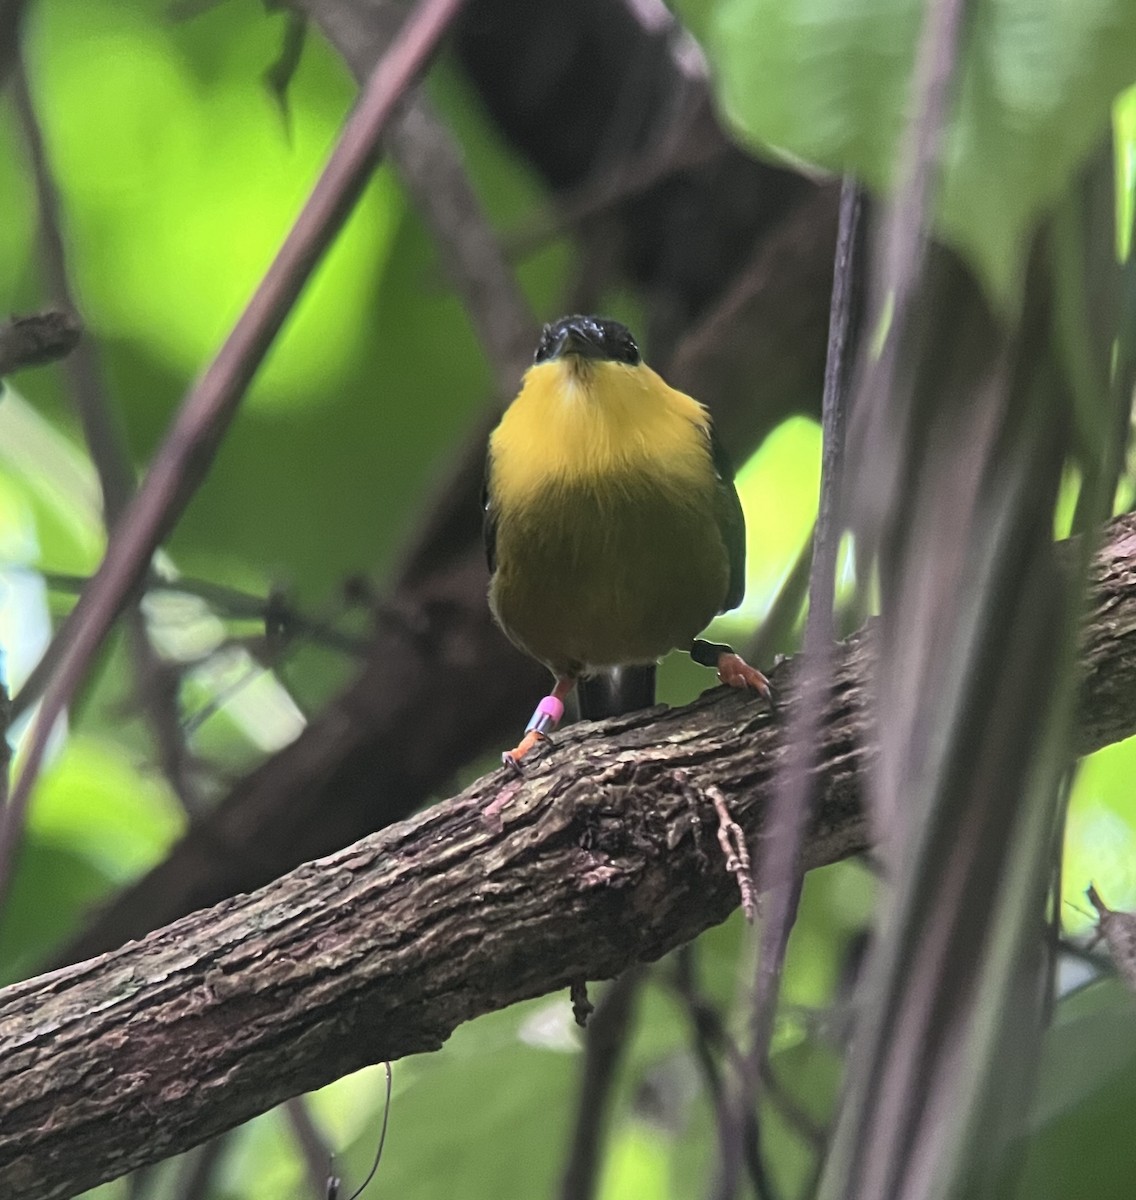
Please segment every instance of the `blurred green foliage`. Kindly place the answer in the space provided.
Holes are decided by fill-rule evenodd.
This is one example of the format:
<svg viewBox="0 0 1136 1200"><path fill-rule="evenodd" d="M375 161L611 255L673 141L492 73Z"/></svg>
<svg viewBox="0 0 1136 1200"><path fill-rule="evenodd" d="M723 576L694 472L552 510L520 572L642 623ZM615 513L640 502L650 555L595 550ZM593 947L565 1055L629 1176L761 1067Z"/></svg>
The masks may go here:
<svg viewBox="0 0 1136 1200"><path fill-rule="evenodd" d="M261 80L279 50L284 18L235 0L181 24L167 20L165 0L44 0L34 7L27 48L32 85L61 192L74 285L137 464L145 464L180 398L234 321L311 185L354 94L345 69L317 37L309 38L283 114ZM212 473L167 546L177 570L261 594L283 581L302 605L327 608L345 577L361 572L381 580L432 486L492 396L489 371L427 235L390 170L382 167L256 380ZM1072 6L1004 0L979 5L948 150L954 179L943 202L942 228L970 255L1003 303L1013 294L1025 229L1087 149L1132 57L1136 12L1125 0ZM571 1129L581 1049L566 997L549 997L463 1026L440 1053L397 1063L389 1144L372 1195L507 1200L553 1195ZM709 36L728 112L760 144L836 168L854 166L877 185L889 181L920 8L914 0L861 5L724 0L689 7ZM35 969L102 896L158 860L184 825L138 718L127 719L128 662L113 647L38 791L0 953L4 981ZM60 369L28 373L0 404L0 636L15 685L27 674L66 598L48 600L35 570L90 572L104 546L95 485ZM1135 1163L1125 1130L1136 1084L1130 1000L1112 987L1092 989L1058 1009L1026 1162L1031 1197L1128 1196ZM712 1116L691 1050L690 1025L661 965L645 988L619 1079L603 1200L701 1195L716 1152ZM843 969L871 913L872 879L859 864L842 864L810 875L790 950L773 1067L798 1104L823 1124L838 1092ZM815 423L796 417L774 432L738 477L749 520L749 593L740 620L751 625L767 608L812 528L821 439ZM1136 739L1096 754L1082 765L1072 799L1065 865L1066 894L1075 899L1092 879L1114 907L1136 907ZM254 704L233 701L194 735L194 746L225 770L240 769L302 721L290 698L313 706L345 677L347 663L312 651L282 683L262 675ZM460 137L474 183L498 229L522 228L543 202L539 185L501 143L459 76L444 62L431 80L432 95ZM34 202L22 141L8 108L0 116L0 308L27 311L45 300L36 263ZM227 1149L213 1195L228 1200L310 1195L301 1159L282 1115L256 1120ZM349 1184L366 1173L378 1134L382 1073L375 1069L336 1083L313 1098L314 1112ZM737 917L696 944L702 986L740 1036L748 971ZM769 1166L783 1196L797 1195L812 1170L807 1145L775 1102L761 1111ZM571 248L554 241L518 265L535 312L552 317L561 305ZM189 695L204 706L250 670L248 657L195 677ZM221 642L206 612L165 616L203 646ZM687 699L706 679L677 666L665 679L666 699ZM157 1172L152 1197L173 1197L179 1163ZM1130 164L1136 100L1120 110ZM123 1180L97 1190L100 1200L126 1200ZM635 311L634 297L612 296L615 312ZM1070 928L1089 924L1070 909Z"/></svg>
<svg viewBox="0 0 1136 1200"><path fill-rule="evenodd" d="M1126 0L1097 0L1079 5L1041 0L982 0L967 7L960 38L956 93L950 107L942 153L943 185L937 204L937 230L967 257L999 307L1015 312L1033 226L1040 215L1058 199L1077 165L1097 146L1117 92L1132 83L1136 49L1136 8ZM897 150L914 105L910 78L926 5L920 0L875 0L871 3L846 3L841 0L721 0L714 5L708 45L719 76L722 105L745 137L763 148L838 171L851 170L875 189L888 190L896 184Z"/></svg>

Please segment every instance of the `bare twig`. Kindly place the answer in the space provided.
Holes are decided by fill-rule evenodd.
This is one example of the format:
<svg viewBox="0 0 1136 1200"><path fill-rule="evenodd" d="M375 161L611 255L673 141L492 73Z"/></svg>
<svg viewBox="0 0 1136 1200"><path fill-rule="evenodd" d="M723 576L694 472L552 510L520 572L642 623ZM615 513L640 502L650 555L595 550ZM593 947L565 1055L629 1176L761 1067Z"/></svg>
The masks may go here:
<svg viewBox="0 0 1136 1200"><path fill-rule="evenodd" d="M11 748L8 738L11 719L11 705L6 683L2 660L0 660L0 809L6 804L9 790L9 777L11 762Z"/></svg>
<svg viewBox="0 0 1136 1200"><path fill-rule="evenodd" d="M586 978L581 976L573 979L570 983L570 1002L575 1023L582 1029L587 1027L589 1019L596 1009L589 997ZM492 807L488 806L486 812L486 818L489 823L495 826L499 824L499 819Z"/></svg>
<svg viewBox="0 0 1136 1200"><path fill-rule="evenodd" d="M89 335L81 340L64 366L103 496L104 522L111 532L134 491L135 479L121 425L103 383L103 374L94 340ZM150 725L161 768L189 817L201 814L200 798L192 776L192 766L179 720L177 677L153 647L142 611L134 603L127 612L127 639L134 667L138 708ZM18 62L12 78L15 105L30 159L37 197L42 266L52 298L68 312L78 313L69 278L58 195L24 65Z"/></svg>
<svg viewBox="0 0 1136 1200"><path fill-rule="evenodd" d="M113 526L134 491L134 473L125 449L125 437L114 409L101 384L101 369L93 340L89 334L79 342L65 366L88 448L100 481L108 527ZM31 166L38 208L40 256L46 286L53 300L82 327L70 285L61 221L60 201L24 66L20 62L13 73L12 86L13 99Z"/></svg>
<svg viewBox="0 0 1136 1200"><path fill-rule="evenodd" d="M786 654L791 647L791 639L805 604L813 555L814 531L811 530L768 610L747 646L744 656L750 661L764 665L772 662L776 654Z"/></svg>
<svg viewBox="0 0 1136 1200"><path fill-rule="evenodd" d="M913 298L925 264L933 188L937 185L941 132L945 123L951 85L968 5L967 0L936 0L925 11L916 54L912 87L912 118L907 124L901 149L899 185L880 234L879 267L869 280L871 292L867 316L872 329L890 311L892 327L877 360L863 369L858 395L881 397L896 394L902 347L907 354L915 318ZM912 403L898 394L894 404L864 403L856 405L857 417L851 430L851 458L858 466L847 481L863 533L875 542L897 488L903 455L894 450L909 441Z"/></svg>
<svg viewBox="0 0 1136 1200"><path fill-rule="evenodd" d="M718 1010L699 990L696 974L695 947L687 944L675 952L675 969L672 985L687 1011L692 1027L694 1055L714 1112L720 1155L724 1158L729 1152L726 1146L733 1136L728 1098L717 1056L724 1053L736 1073L743 1067L742 1057ZM741 1157L759 1200L771 1200L773 1191L762 1156L756 1108L744 1115Z"/></svg>
<svg viewBox="0 0 1136 1200"><path fill-rule="evenodd" d="M213 1138L199 1147L189 1156L180 1173L175 1192L175 1200L205 1200L212 1192L213 1185L224 1156L232 1145L232 1135L226 1133Z"/></svg>
<svg viewBox="0 0 1136 1200"><path fill-rule="evenodd" d="M600 998L588 1023L574 1127L569 1146L568 1158L561 1176L559 1194L562 1200L589 1200L595 1194L613 1088L633 1024L637 999L645 974L642 967L633 967L616 978Z"/></svg>
<svg viewBox="0 0 1136 1200"><path fill-rule="evenodd" d="M821 485L809 583L809 609L806 623L799 704L790 713L787 756L779 772L767 836L760 842L758 875L768 890L755 979L751 991L750 1044L729 1122L735 1137L724 1141L726 1151L715 1195L723 1200L735 1195L745 1115L757 1106L763 1063L767 1062L785 951L802 889L799 859L813 790L817 743L830 686L836 563L843 524L837 510L842 478L851 342L857 318L861 196L857 182L848 176L842 187L822 413L823 443Z"/></svg>
<svg viewBox="0 0 1136 1200"><path fill-rule="evenodd" d="M144 575L151 556L203 478L245 390L315 266L345 220L373 168L379 140L403 94L424 67L464 0L420 0L383 59L378 63L313 192L255 294L212 364L187 396L141 488L119 522L102 565L57 636L64 648L27 740L24 763L0 823L0 897L6 891L30 793L51 732L119 612Z"/></svg>
<svg viewBox="0 0 1136 1200"><path fill-rule="evenodd" d="M724 857L726 870L735 877L739 889L741 906L747 922L754 924L758 914L758 902L749 853L743 832L731 815L725 797L719 788L709 786L705 792L712 802L718 819L717 837Z"/></svg>
<svg viewBox="0 0 1136 1200"><path fill-rule="evenodd" d="M301 639L351 657L361 657L368 644L364 638L336 628L332 620L308 615L292 605L282 592L271 591L266 595L259 595L214 582L181 575L171 579L153 572L148 575L144 586L146 593L190 596L202 600L218 616L234 622L254 622L264 626L267 636L284 642ZM42 572L42 578L49 589L62 594L78 595L89 581L89 577L58 572ZM407 625L405 618L396 610L376 604L380 619ZM32 699L21 694L18 705L14 705L14 714L18 716L29 707Z"/></svg>
<svg viewBox="0 0 1136 1200"><path fill-rule="evenodd" d="M511 396L536 344L538 326L468 177L456 139L435 112L420 88L408 94L384 137L384 145L418 212L431 232L443 266L493 369L497 393L502 397ZM364 9L330 5L313 0L288 0L292 7L308 16L321 30L361 83L366 79L378 54L377 42L386 42L393 33L400 9L394 4L371 6Z"/></svg>
<svg viewBox="0 0 1136 1200"><path fill-rule="evenodd" d="M26 0L0 0L0 90L2 90L10 71L18 58L20 27L26 5Z"/></svg>
<svg viewBox="0 0 1136 1200"><path fill-rule="evenodd" d="M293 1138L303 1160L311 1191L316 1200L326 1200L328 1175L331 1168L332 1151L312 1117L310 1105L304 1096L290 1098L281 1108L292 1130Z"/></svg>

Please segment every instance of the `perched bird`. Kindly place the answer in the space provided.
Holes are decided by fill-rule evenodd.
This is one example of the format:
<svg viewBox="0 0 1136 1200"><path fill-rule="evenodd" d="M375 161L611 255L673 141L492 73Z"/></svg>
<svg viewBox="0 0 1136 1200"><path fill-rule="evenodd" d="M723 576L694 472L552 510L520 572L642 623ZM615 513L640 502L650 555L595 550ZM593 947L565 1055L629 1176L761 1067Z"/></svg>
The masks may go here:
<svg viewBox="0 0 1136 1200"><path fill-rule="evenodd" d="M744 593L745 529L731 466L704 406L673 388L644 363L629 329L615 321L591 316L569 316L546 326L523 385L490 438L484 497L484 536L491 577L488 602L501 628L519 648L548 667L557 679L553 691L540 702L520 744L503 757L514 765L558 724L573 685L607 671L653 665L672 648L687 648L696 662L716 668L723 683L771 695L767 678L726 646L696 638L716 614L738 606ZM645 694L635 707L654 702Z"/></svg>

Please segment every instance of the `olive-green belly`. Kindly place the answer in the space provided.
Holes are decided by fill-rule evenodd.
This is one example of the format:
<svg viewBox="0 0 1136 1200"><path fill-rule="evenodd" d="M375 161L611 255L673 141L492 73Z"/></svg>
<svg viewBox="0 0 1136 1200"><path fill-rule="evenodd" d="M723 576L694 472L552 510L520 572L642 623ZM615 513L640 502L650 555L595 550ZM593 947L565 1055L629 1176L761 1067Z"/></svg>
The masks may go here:
<svg viewBox="0 0 1136 1200"><path fill-rule="evenodd" d="M497 568L490 589L490 603L503 629L520 647L559 674L578 674L593 668L654 661L674 647L685 648L722 608L728 587L728 559L717 524L712 494L689 505L663 489L650 488L632 493L617 491L601 496L589 491L555 492L518 514L500 514L496 540Z"/></svg>

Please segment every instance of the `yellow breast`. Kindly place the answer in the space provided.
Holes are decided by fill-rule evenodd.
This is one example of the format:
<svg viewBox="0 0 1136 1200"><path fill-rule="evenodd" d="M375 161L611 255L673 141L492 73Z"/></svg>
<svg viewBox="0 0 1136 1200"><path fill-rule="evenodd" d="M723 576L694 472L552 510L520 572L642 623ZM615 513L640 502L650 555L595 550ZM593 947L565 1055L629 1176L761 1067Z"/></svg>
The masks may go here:
<svg viewBox="0 0 1136 1200"><path fill-rule="evenodd" d="M491 605L503 629L519 646L563 676L617 664L652 662L676 646L687 646L722 607L728 588L729 562L715 511L719 488L710 452L707 412L699 403L672 388L646 366L567 359L534 365L490 441L490 493L496 530L497 566L490 592Z"/></svg>
<svg viewBox="0 0 1136 1200"><path fill-rule="evenodd" d="M673 389L648 366L568 358L535 365L527 372L521 392L508 409L489 442L494 497L502 509L524 503L553 484L578 485L648 472L661 484L706 486L709 481L706 445L708 415L702 404Z"/></svg>

